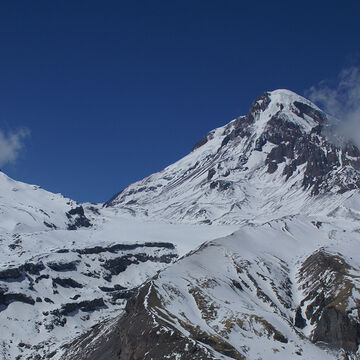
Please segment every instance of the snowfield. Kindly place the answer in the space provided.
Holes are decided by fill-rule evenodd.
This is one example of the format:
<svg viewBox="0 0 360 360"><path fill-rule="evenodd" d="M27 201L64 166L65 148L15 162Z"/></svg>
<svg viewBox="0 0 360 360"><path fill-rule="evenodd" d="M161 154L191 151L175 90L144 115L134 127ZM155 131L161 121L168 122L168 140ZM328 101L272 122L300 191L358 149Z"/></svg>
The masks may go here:
<svg viewBox="0 0 360 360"><path fill-rule="evenodd" d="M169 224L165 222L146 222L119 215L116 210L92 204L78 204L59 195L52 194L36 186L26 184L15 181L0 173L1 202L0 281L0 316L1 348L0 352L4 359L14 359L18 356L26 357L39 355L44 358L60 345L67 342L91 328L96 323L122 313L127 299L135 288L177 259L200 245L205 241L229 234L236 229L236 226L198 226L186 224ZM72 221L66 215L71 209L83 206L85 217L90 220L91 226L68 231L68 223ZM44 224L54 224L56 229Z"/></svg>

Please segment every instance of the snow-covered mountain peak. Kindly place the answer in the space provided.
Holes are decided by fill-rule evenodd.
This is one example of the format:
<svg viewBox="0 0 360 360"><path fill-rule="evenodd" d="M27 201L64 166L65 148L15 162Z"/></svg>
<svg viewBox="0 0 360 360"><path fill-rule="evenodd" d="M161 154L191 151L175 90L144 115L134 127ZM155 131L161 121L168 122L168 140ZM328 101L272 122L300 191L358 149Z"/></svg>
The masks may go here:
<svg viewBox="0 0 360 360"><path fill-rule="evenodd" d="M266 92L270 97L272 102L276 102L284 104L291 104L295 102L301 102L306 104L318 110L320 110L316 105L307 99L300 95L290 90L286 89L277 89L270 91Z"/></svg>
<svg viewBox="0 0 360 360"><path fill-rule="evenodd" d="M159 172L131 185L110 199L105 205L121 212L150 219L154 217L172 221L216 223L239 223L247 219L262 218L268 220L291 214L331 211L335 203L332 194L336 195L339 202L352 195L352 191L360 188L360 150L350 143L340 147L331 142L323 135L322 130L327 121L327 115L308 100L288 90L276 90L271 92L265 92L252 103L247 114L234 119L226 125L213 130L195 144L190 154Z"/></svg>
<svg viewBox="0 0 360 360"><path fill-rule="evenodd" d="M91 223L84 213L84 208L71 199L65 197L59 193L55 194L41 188L40 186L27 184L10 178L4 173L0 171L0 232L11 238L14 233L19 234L26 234L38 231L65 230L74 230L81 227L91 227Z"/></svg>
<svg viewBox="0 0 360 360"><path fill-rule="evenodd" d="M281 89L280 89L269 92L265 92L252 103L249 110L248 117L253 119L255 131L257 136L260 136L267 126L274 126L278 122L282 122L294 124L296 126L306 133L312 132L312 129L322 124L326 119L326 115L313 103L301 96L289 90Z"/></svg>

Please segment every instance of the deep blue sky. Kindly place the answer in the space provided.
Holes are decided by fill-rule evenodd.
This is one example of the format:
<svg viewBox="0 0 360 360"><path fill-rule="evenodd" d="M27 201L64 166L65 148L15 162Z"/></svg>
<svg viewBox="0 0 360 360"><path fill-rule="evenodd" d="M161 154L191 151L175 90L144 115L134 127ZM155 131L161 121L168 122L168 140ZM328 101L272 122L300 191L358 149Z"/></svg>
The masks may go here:
<svg viewBox="0 0 360 360"><path fill-rule="evenodd" d="M264 91L279 88L287 88L299 93L323 79L335 78L341 69L358 58L360 51L360 1L229 1L225 0L157 1L2 0L0 6L0 129L7 131L26 126L32 133L16 163L2 167L5 172L16 179L37 184L53 192L60 192L79 201L104 201L128 184L161 169L185 155L196 141L212 128L223 125L235 117L246 113L252 100Z"/></svg>

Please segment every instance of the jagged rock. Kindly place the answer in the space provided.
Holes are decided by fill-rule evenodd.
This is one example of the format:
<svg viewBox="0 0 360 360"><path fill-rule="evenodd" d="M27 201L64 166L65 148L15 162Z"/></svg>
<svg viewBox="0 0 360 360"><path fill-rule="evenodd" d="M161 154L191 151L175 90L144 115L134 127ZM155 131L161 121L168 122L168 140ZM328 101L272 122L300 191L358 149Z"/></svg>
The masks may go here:
<svg viewBox="0 0 360 360"><path fill-rule="evenodd" d="M2 309L0 307L0 311L5 309L9 304L16 301L32 305L36 304L35 303L35 301L31 296L20 293L5 293L0 292L0 305L4 305L6 307Z"/></svg>
<svg viewBox="0 0 360 360"><path fill-rule="evenodd" d="M72 209L66 213L66 215L70 221L68 225L68 230L75 230L79 228L83 227L87 228L92 226L91 222L90 221L85 215L84 210L82 206L78 206L78 207Z"/></svg>
<svg viewBox="0 0 360 360"><path fill-rule="evenodd" d="M295 314L294 325L298 328L303 329L306 325L306 320L303 318L301 308L302 307L298 307Z"/></svg>
<svg viewBox="0 0 360 360"><path fill-rule="evenodd" d="M360 343L360 324L352 319L346 314L343 313L334 307L330 306L323 309L320 319L317 323L311 339L315 342L324 342L353 353L356 351Z"/></svg>
<svg viewBox="0 0 360 360"><path fill-rule="evenodd" d="M298 115L304 118L304 114L312 118L320 124L323 124L326 120L326 116L321 111L317 110L310 106L302 102L296 101L293 102L294 106L299 110Z"/></svg>
<svg viewBox="0 0 360 360"><path fill-rule="evenodd" d="M68 249L60 249L55 252L57 253L62 253L60 254L68 253L71 251Z"/></svg>
<svg viewBox="0 0 360 360"><path fill-rule="evenodd" d="M142 262L150 261L155 262L169 263L178 256L175 254L161 255L160 257L156 257L149 255L145 253L140 253L138 254L132 254L106 260L101 266L110 272L111 275L117 275L126 270L129 265L134 264L138 264Z"/></svg>
<svg viewBox="0 0 360 360"><path fill-rule="evenodd" d="M79 261L72 261L70 262L51 262L47 263L47 266L53 270L56 271L76 271L77 267L77 266L79 263Z"/></svg>
<svg viewBox="0 0 360 360"><path fill-rule="evenodd" d="M267 172L271 174L275 172L278 168L278 166L276 162L269 162L268 165Z"/></svg>
<svg viewBox="0 0 360 360"><path fill-rule="evenodd" d="M89 248L81 249L77 249L76 252L80 254L97 254L105 252L118 253L116 252L134 250L138 248L146 247L153 248L151 247L156 247L165 249L174 250L175 248L173 244L172 243L158 242L146 242L148 243L140 244L116 244L111 246L105 247L97 246Z"/></svg>
<svg viewBox="0 0 360 360"><path fill-rule="evenodd" d="M132 296L134 295L135 291L134 289L129 289L131 290L125 290L115 291L111 292L110 297L111 295L111 301L112 303L116 303L116 300L123 299L128 299Z"/></svg>
<svg viewBox="0 0 360 360"><path fill-rule="evenodd" d="M191 151L193 151L197 149L207 143L208 139L208 136L207 135L205 136L200 140L192 147Z"/></svg>
<svg viewBox="0 0 360 360"><path fill-rule="evenodd" d="M106 304L105 304L103 299L101 298L91 300L87 300L75 303L75 302L63 304L59 310L55 310L51 312L53 315L60 316L66 316L70 314L79 310L83 311L84 312L90 312L106 307Z"/></svg>
<svg viewBox="0 0 360 360"><path fill-rule="evenodd" d="M142 288L139 293L128 301L126 308L126 314L113 329L109 332L107 337L95 340L96 344L92 343L91 348L85 345L92 341L88 338L93 334L88 334L75 340L69 347L72 351L64 354L63 358L70 360L97 360L101 358L109 360L150 359L164 359L168 354L177 353L183 353L181 360L194 360L195 356L197 360L215 360L215 358L200 345L188 340L176 331L161 332L161 338L158 333L162 320L155 327L151 315L144 309L144 299L149 289L149 285ZM182 352L187 347L187 353ZM142 328L142 333L137 330ZM124 332L120 329L128 329ZM74 348L80 350L74 352Z"/></svg>
<svg viewBox="0 0 360 360"><path fill-rule="evenodd" d="M35 283L37 283L41 280L45 279L49 279L50 276L48 274L45 274L41 275L35 279Z"/></svg>
<svg viewBox="0 0 360 360"><path fill-rule="evenodd" d="M45 267L43 263L41 262L36 263L32 263L28 262L29 263L25 263L24 268L25 271L32 275L38 275L41 271L45 269Z"/></svg>
<svg viewBox="0 0 360 360"><path fill-rule="evenodd" d="M20 267L16 267L5 269L0 271L0 280L7 280L16 279L17 281L21 281L20 277L21 278L23 278L23 268L21 265Z"/></svg>
<svg viewBox="0 0 360 360"><path fill-rule="evenodd" d="M346 310L346 306L349 301L355 301L356 306L360 307L360 303L356 300L350 300L355 284L348 278L353 270L339 254L332 254L320 249L308 257L303 264L300 270L301 277L303 282L310 281L315 284L308 292L307 296L301 303L308 302L309 304L306 310L306 315L313 325L314 329L311 339L315 342L324 342L332 346L345 349L346 351L355 352L360 342L360 322L355 320ZM323 288L327 290L325 294Z"/></svg>
<svg viewBox="0 0 360 360"><path fill-rule="evenodd" d="M23 265L6 269L0 271L0 280L7 281L14 280L18 281L22 281L23 280L25 276L25 272L26 272L32 275L36 275L40 273L40 272L46 268L42 262L34 263L28 262Z"/></svg>
<svg viewBox="0 0 360 360"><path fill-rule="evenodd" d="M74 280L70 278L60 278L56 277L58 278L53 278L53 284L57 284L63 287L80 288L84 287L83 286L83 285Z"/></svg>
<svg viewBox="0 0 360 360"><path fill-rule="evenodd" d="M256 98L250 106L248 113L248 117L252 118L253 119L257 113L263 112L269 105L271 101L271 97L268 95L271 95L267 92L266 92L262 94L257 98Z"/></svg>
<svg viewBox="0 0 360 360"><path fill-rule="evenodd" d="M232 188L232 182L228 181L221 180L217 180L210 183L210 189L217 189L219 191L224 191Z"/></svg>
<svg viewBox="0 0 360 360"><path fill-rule="evenodd" d="M52 229L56 230L57 228L57 226L55 224L46 222L47 221L43 221L44 225L51 229Z"/></svg>
<svg viewBox="0 0 360 360"><path fill-rule="evenodd" d="M115 287L110 287L100 286L99 289L104 292L110 292L126 290L126 288L121 286L117 284L115 285L113 286Z"/></svg>
<svg viewBox="0 0 360 360"><path fill-rule="evenodd" d="M216 174L216 170L214 169L210 169L208 172L208 174L207 179L210 180L211 180L214 175Z"/></svg>

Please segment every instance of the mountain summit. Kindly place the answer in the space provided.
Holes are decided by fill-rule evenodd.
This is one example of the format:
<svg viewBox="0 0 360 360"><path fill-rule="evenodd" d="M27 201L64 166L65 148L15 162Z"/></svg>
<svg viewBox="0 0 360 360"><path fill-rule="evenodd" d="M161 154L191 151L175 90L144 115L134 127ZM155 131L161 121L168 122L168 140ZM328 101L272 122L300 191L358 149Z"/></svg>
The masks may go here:
<svg viewBox="0 0 360 360"><path fill-rule="evenodd" d="M360 187L360 153L358 148L350 143L340 146L329 140L324 134L329 131L328 116L310 101L288 90L276 90L271 92L265 92L252 103L247 115L238 117L226 125L211 131L194 146L190 154L165 169L127 187L108 201L105 206L115 208L119 211L139 217L152 218L192 223L236 223L262 215L274 218L284 215L300 213L317 213L324 210L331 211L334 197L345 198L351 196L352 191Z"/></svg>

